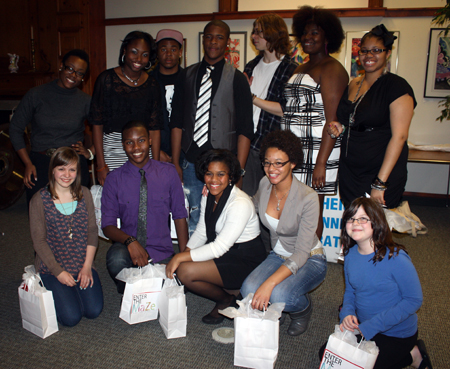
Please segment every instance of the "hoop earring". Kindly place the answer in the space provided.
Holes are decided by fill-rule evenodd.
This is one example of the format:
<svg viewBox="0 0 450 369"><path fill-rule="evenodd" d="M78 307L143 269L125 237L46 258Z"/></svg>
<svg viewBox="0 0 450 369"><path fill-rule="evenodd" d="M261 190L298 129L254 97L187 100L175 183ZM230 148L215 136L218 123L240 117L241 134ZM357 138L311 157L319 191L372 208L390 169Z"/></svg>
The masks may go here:
<svg viewBox="0 0 450 369"><path fill-rule="evenodd" d="M123 64L124 62L124 54L123 53L121 60Z"/></svg>
<svg viewBox="0 0 450 369"><path fill-rule="evenodd" d="M61 73L62 69L62 68L60 68L59 70Z"/></svg>
<svg viewBox="0 0 450 369"><path fill-rule="evenodd" d="M152 64L150 61L149 62L148 66L143 69L146 69L147 70L151 68Z"/></svg>
<svg viewBox="0 0 450 369"><path fill-rule="evenodd" d="M82 79L81 82L84 82L84 79Z"/></svg>

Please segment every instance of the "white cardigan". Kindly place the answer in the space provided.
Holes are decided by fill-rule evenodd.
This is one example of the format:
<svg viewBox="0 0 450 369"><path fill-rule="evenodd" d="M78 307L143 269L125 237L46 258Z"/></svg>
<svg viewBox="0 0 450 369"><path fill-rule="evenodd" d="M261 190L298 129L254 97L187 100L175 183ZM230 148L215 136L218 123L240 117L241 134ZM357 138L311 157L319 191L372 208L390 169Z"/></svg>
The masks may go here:
<svg viewBox="0 0 450 369"><path fill-rule="evenodd" d="M250 197L238 188L235 185L222 212L217 221L215 230L217 237L213 242L206 244L207 240L205 220L205 211L207 199L205 195L201 201L201 209L200 218L195 231L186 245L191 249L190 254L193 261L206 261L218 258L224 254L236 243L243 243L254 239L260 234L259 219L254 206Z"/></svg>

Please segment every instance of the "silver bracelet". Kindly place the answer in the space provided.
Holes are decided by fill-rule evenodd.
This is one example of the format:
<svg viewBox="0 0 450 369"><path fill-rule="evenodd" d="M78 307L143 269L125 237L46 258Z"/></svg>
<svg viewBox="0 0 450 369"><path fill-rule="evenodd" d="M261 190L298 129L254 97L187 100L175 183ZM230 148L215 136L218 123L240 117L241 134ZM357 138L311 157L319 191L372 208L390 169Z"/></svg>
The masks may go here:
<svg viewBox="0 0 450 369"><path fill-rule="evenodd" d="M90 156L88 160L93 160L94 159L94 155L90 149L87 149L87 150L90 154Z"/></svg>

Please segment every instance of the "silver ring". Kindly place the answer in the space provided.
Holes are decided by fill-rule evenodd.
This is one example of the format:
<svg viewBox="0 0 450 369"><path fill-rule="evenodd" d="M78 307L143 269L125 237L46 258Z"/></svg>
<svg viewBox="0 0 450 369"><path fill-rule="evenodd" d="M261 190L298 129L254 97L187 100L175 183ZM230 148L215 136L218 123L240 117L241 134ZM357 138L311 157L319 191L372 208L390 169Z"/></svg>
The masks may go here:
<svg viewBox="0 0 450 369"><path fill-rule="evenodd" d="M336 138L336 135L332 134L330 134L330 137L334 139Z"/></svg>

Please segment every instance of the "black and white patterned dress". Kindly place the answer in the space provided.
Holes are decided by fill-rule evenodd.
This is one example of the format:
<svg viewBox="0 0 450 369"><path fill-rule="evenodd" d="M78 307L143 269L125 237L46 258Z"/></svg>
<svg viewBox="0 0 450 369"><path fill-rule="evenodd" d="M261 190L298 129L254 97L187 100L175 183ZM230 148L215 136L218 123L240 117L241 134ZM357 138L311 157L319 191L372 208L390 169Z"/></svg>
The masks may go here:
<svg viewBox="0 0 450 369"><path fill-rule="evenodd" d="M323 129L326 122L325 118L324 107L320 87L308 74L294 74L287 83L284 90L284 97L286 104L284 107L284 114L281 121L281 129L286 130L290 130L301 139L303 145L304 157L304 163L302 167L294 170L297 179L309 186L312 187L312 178L318 153L320 148ZM320 194L335 194L337 189L337 176L339 163L340 149L340 139L338 139L328 159L326 166L326 182L324 188L315 190Z"/></svg>

